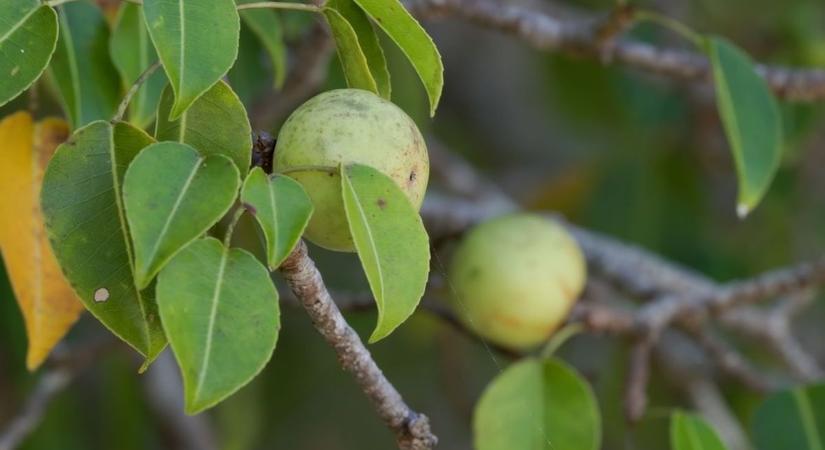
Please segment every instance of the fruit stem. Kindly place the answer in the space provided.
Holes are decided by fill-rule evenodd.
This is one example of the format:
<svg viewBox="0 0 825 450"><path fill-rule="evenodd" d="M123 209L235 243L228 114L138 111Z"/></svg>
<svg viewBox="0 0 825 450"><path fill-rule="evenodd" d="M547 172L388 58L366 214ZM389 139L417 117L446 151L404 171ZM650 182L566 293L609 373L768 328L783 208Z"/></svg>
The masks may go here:
<svg viewBox="0 0 825 450"><path fill-rule="evenodd" d="M577 321L566 325L553 334L541 351L540 356L543 359L548 359L554 355L554 354L567 340L585 330L583 325Z"/></svg>

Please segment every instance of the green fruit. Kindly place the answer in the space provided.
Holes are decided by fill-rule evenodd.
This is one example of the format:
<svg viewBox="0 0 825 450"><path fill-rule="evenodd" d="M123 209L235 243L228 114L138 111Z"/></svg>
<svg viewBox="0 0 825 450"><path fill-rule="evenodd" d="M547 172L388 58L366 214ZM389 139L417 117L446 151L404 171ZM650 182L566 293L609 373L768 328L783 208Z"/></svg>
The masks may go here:
<svg viewBox="0 0 825 450"><path fill-rule="evenodd" d="M483 338L505 347L516 349L527 349L544 342L565 319L584 286L586 275L585 260L576 242L559 223L531 214L514 214L493 219L476 227L467 234L457 248L450 265L448 279L452 286L451 303L458 317L464 324Z"/></svg>
<svg viewBox="0 0 825 450"><path fill-rule="evenodd" d="M313 202L315 210L306 231L306 237L319 246L338 251L355 251L343 205L338 164L357 163L373 167L391 178L405 193L416 210L421 207L429 176L429 164L425 142L414 122L397 106L367 91L352 89L342 89L325 92L309 100L293 112L280 131L275 150L274 171L288 175L301 183Z"/></svg>

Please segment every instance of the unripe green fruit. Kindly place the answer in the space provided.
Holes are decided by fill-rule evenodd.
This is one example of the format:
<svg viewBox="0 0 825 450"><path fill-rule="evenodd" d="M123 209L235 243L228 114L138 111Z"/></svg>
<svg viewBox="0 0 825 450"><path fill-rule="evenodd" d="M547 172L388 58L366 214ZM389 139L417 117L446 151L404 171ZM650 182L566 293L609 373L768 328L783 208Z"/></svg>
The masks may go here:
<svg viewBox="0 0 825 450"><path fill-rule="evenodd" d="M448 278L452 286L451 303L460 320L480 336L499 345L514 349L527 349L545 341L565 319L584 286L586 275L585 260L576 242L561 225L545 218L530 214L514 214L493 219L476 227L465 236L455 252L449 269Z"/></svg>
<svg viewBox="0 0 825 450"><path fill-rule="evenodd" d="M306 231L306 237L319 246L338 251L355 251L343 205L340 178L338 171L339 164L359 163L376 169L391 178L405 193L416 210L421 207L429 176L429 162L425 142L414 122L396 105L367 91L354 89L343 89L325 92L311 99L294 111L280 130L275 151L274 171L284 173L301 183L313 202L315 210Z"/></svg>

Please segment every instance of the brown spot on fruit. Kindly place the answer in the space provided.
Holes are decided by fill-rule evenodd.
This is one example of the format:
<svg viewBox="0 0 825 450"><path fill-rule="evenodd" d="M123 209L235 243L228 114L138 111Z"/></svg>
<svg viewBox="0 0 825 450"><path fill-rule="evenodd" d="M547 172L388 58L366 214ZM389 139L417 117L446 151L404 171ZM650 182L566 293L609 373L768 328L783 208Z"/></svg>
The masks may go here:
<svg viewBox="0 0 825 450"><path fill-rule="evenodd" d="M385 209L386 205L386 200L382 198L379 198L376 203L382 210Z"/></svg>

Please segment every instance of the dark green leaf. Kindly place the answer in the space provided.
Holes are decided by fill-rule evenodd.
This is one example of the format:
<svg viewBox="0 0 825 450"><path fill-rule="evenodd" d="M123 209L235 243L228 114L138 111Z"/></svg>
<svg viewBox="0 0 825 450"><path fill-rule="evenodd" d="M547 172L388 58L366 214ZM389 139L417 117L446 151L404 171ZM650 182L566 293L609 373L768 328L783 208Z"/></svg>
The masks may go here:
<svg viewBox="0 0 825 450"><path fill-rule="evenodd" d="M672 450L726 450L726 446L722 442L713 428L709 425L700 417L696 415L677 411L672 414L670 432L670 437Z"/></svg>
<svg viewBox="0 0 825 450"><path fill-rule="evenodd" d="M280 19L275 11L267 9L247 9L239 12L244 24L254 33L263 44L271 60L273 67L275 87L281 88L285 79L287 67L286 54L286 49L283 36L283 27ZM238 0L237 4L251 3L257 0Z"/></svg>
<svg viewBox="0 0 825 450"><path fill-rule="evenodd" d="M182 248L208 230L229 210L237 196L240 180L238 170L229 158L221 155L202 156L193 148L187 145L173 142L161 142L147 147L133 160L126 173L123 190L124 204L134 246L135 268L135 282L140 289L146 287L165 264Z"/></svg>
<svg viewBox="0 0 825 450"><path fill-rule="evenodd" d="M262 229L266 240L267 254L267 263L271 270L275 270L292 251L306 228L313 210L313 206L309 197L298 182L286 176L273 175L267 176L261 168L257 167L252 170L244 183L241 198L246 207L251 209Z"/></svg>
<svg viewBox="0 0 825 450"><path fill-rule="evenodd" d="M51 161L44 176L41 203L52 247L63 271L87 309L118 336L146 356L147 362L153 360L165 346L165 340L157 314L152 289L141 291L136 289L133 276L132 251L126 220L121 199L121 188L126 168L138 152L152 142L152 138L129 124L97 121L79 130L64 144L59 147Z"/></svg>
<svg viewBox="0 0 825 450"><path fill-rule="evenodd" d="M226 74L233 64L237 56L240 25L239 17L233 0L144 0L144 16L154 43L164 67L175 97L169 119L175 120L196 100Z"/></svg>
<svg viewBox="0 0 825 450"><path fill-rule="evenodd" d="M265 365L274 350L280 325L278 295L267 271L254 256L243 250L227 248L215 238L205 238L194 242L183 249L160 273L157 288L159 310L169 341L181 368L184 382L185 410L192 415L216 404L250 381Z"/></svg>
<svg viewBox="0 0 825 450"><path fill-rule="evenodd" d="M109 28L100 10L88 1L81 0L58 6L60 26L60 38L49 69L61 98L64 109L74 128L78 128L96 120L111 119L119 103L121 92L118 74L109 57Z"/></svg>
<svg viewBox="0 0 825 450"><path fill-rule="evenodd" d="M750 58L738 48L723 38L712 37L707 40L707 47L713 70L718 108L734 158L738 175L739 187L737 212L742 218L756 206L768 190L778 168L782 151L782 137L781 122L777 104L764 80L757 74Z"/></svg>
<svg viewBox="0 0 825 450"><path fill-rule="evenodd" d="M822 450L825 446L825 384L819 384L806 387L799 387L774 394L767 399L757 410L753 423L753 433L754 443L757 450Z"/></svg>
<svg viewBox="0 0 825 450"><path fill-rule="evenodd" d="M353 0L332 0L327 2L327 6L336 10L347 20L354 30L363 53L377 86L379 95L389 100L391 96L390 74L387 65L386 59L375 29L367 16Z"/></svg>
<svg viewBox="0 0 825 450"><path fill-rule="evenodd" d="M245 109L239 98L225 82L219 81L194 103L176 121L169 121L168 116L173 104L173 94L169 88L165 89L158 108L155 135L159 141L175 141L188 144L197 149L204 155L223 155L231 159L238 168L242 176L246 174L251 162L251 128Z"/></svg>
<svg viewBox="0 0 825 450"><path fill-rule="evenodd" d="M358 38L351 24L337 11L331 8L324 8L323 12L332 31L336 44L338 54L348 86L354 88L366 90L378 94L378 88L369 67L367 60L359 43Z"/></svg>
<svg viewBox="0 0 825 450"><path fill-rule="evenodd" d="M430 102L430 114L434 115L438 105L443 85L443 65L437 48L430 37L420 24L415 20L398 0L353 0L361 7L363 11L375 21L399 47L414 67L423 83Z"/></svg>
<svg viewBox="0 0 825 450"><path fill-rule="evenodd" d="M143 72L156 62L158 58L146 28L144 24L140 5L124 2L120 7L113 30L109 48L112 60L115 66L120 73L125 89L131 87ZM132 99L129 108L129 121L140 128L145 128L152 123L160 96L167 81L162 71L156 71L143 84Z"/></svg>
<svg viewBox="0 0 825 450"><path fill-rule="evenodd" d="M476 407L474 415L474 438L476 450L595 450L600 447L601 437L600 417L597 403L591 388L574 370L559 360L553 359L543 361L532 358L528 358L509 367L491 382L484 392Z"/></svg>
<svg viewBox="0 0 825 450"><path fill-rule="evenodd" d="M0 1L0 17L4 18L0 24L0 106L16 97L38 79L48 64L55 49L58 33L57 16L52 8L41 4L36 0Z"/></svg>
<svg viewBox="0 0 825 450"><path fill-rule="evenodd" d="M410 203L407 197L394 181L371 167L354 164L341 168L342 194L349 227L360 259L377 304L378 312L378 321L369 342L375 342L387 336L413 313L424 292L429 269L429 240L417 210Z"/></svg>

